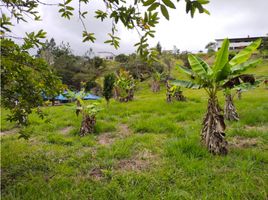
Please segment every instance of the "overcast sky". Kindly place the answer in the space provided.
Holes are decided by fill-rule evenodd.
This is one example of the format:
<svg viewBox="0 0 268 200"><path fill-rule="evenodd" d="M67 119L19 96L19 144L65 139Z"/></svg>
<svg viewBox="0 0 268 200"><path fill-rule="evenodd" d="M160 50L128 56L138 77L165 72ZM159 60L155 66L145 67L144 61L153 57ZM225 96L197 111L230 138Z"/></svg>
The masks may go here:
<svg viewBox="0 0 268 200"><path fill-rule="evenodd" d="M159 40L164 50L172 50L175 44L181 51L185 50L192 51L204 50L205 45L209 42L215 39L229 37L229 38L238 37L257 36L265 36L268 32L268 0L212 0L206 7L210 11L211 15L201 14L196 14L193 19L185 13L185 5L184 1L180 1L176 10L170 10L170 21L165 20L162 16L156 30L156 34L155 38L150 40L150 45L154 47ZM54 37L58 45L62 41L69 42L74 53L78 55L83 55L91 46L95 52L104 51L111 51L116 54L123 53L132 53L136 50L133 46L138 40L138 34L134 31L128 31L119 25L119 35L121 38L120 49L116 50L103 42L108 39L107 33L111 31L111 23L109 19L104 22L94 19L94 11L102 7L102 1L98 0L92 0L86 9L91 12L86 21L87 30L96 34L97 41L93 44L85 43L82 42L82 26L77 17L68 20L61 18L59 13L57 12L58 8L44 6L40 7L40 12L43 20L40 22L35 22L21 23L16 25L13 31L19 36L23 36L23 32L29 32L36 31L43 28L47 33L48 38Z"/></svg>

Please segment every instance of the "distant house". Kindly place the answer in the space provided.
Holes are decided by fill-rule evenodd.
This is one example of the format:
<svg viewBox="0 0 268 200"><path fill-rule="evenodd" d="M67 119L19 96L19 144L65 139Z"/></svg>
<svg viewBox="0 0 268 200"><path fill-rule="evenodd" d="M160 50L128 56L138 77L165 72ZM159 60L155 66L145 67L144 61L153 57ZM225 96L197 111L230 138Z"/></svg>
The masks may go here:
<svg viewBox="0 0 268 200"><path fill-rule="evenodd" d="M267 40L268 37L267 36L257 37L251 37L249 36L245 38L229 38L230 43L229 48L229 50L233 50L238 51L241 49L245 48L247 46L252 42L260 38L264 39L262 40ZM222 44L224 39L216 39L216 49L218 49L219 50Z"/></svg>
<svg viewBox="0 0 268 200"><path fill-rule="evenodd" d="M116 55L111 52L108 52L104 51L102 52L98 52L97 55L99 57L106 60L114 60Z"/></svg>

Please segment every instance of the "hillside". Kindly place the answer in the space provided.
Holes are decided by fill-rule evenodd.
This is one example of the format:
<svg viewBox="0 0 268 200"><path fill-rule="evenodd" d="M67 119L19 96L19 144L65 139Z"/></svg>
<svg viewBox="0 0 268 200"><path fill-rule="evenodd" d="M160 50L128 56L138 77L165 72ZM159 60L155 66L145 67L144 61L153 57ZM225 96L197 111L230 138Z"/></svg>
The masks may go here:
<svg viewBox="0 0 268 200"><path fill-rule="evenodd" d="M1 120L1 187L2 199L138 199L267 199L268 189L268 176L267 172L268 164L268 97L267 86L262 85L257 89L248 91L242 94L242 100L234 99L241 121L229 123L226 133L230 148L229 154L224 157L210 155L200 144L199 133L207 102L204 90L183 90L188 101L166 103L164 86L158 94L151 92L147 82L139 83L133 102L121 103L112 100L108 108L103 101L103 109L97 116L96 133L85 137L77 136L82 118L75 116L75 104L65 104L61 106L42 108L47 116L42 120L33 114L30 118L31 123L23 132L30 135L30 140L18 139L18 128L4 119L9 112L2 109ZM266 62L261 66L250 71L256 74L268 75L268 66ZM223 98L220 94L220 102L223 107Z"/></svg>

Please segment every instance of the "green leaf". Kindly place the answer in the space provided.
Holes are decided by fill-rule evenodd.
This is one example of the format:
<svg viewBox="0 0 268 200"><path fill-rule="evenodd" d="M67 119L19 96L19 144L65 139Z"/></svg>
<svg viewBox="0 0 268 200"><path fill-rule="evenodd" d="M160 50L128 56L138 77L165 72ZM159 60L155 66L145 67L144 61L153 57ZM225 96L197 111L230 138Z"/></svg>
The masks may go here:
<svg viewBox="0 0 268 200"><path fill-rule="evenodd" d="M203 12L207 14L208 15L210 15L210 13L207 9L203 8Z"/></svg>
<svg viewBox="0 0 268 200"><path fill-rule="evenodd" d="M66 5L70 3L72 0L67 0L64 4Z"/></svg>
<svg viewBox="0 0 268 200"><path fill-rule="evenodd" d="M161 5L161 11L164 17L168 20L169 20L169 14L167 8L163 5Z"/></svg>
<svg viewBox="0 0 268 200"><path fill-rule="evenodd" d="M152 11L156 9L160 4L158 3L153 3L148 9L148 11Z"/></svg>
<svg viewBox="0 0 268 200"><path fill-rule="evenodd" d="M195 10L196 12L196 7L192 6L191 9L191 15L192 19L194 16Z"/></svg>
<svg viewBox="0 0 268 200"><path fill-rule="evenodd" d="M176 8L173 2L169 0L162 0L165 5L171 8L176 9Z"/></svg>
<svg viewBox="0 0 268 200"><path fill-rule="evenodd" d="M185 88L196 89L200 89L202 86L189 81L179 80L174 80L176 81L171 81L171 84L177 86L183 87Z"/></svg>
<svg viewBox="0 0 268 200"><path fill-rule="evenodd" d="M197 57L196 56L197 59L206 71L207 73L207 75L211 75L213 72L209 65L203 60L201 58Z"/></svg>
<svg viewBox="0 0 268 200"><path fill-rule="evenodd" d="M190 54L188 57L188 60L190 64L192 69L198 76L202 78L206 78L207 77L207 73L205 69L201 63L199 61L194 55Z"/></svg>
<svg viewBox="0 0 268 200"><path fill-rule="evenodd" d="M216 59L213 69L213 73L215 78L216 78L228 61L229 53L229 40L227 39L226 38L223 42L223 43L220 49L217 53Z"/></svg>
<svg viewBox="0 0 268 200"><path fill-rule="evenodd" d="M210 2L207 0L196 0L201 4L208 4Z"/></svg>
<svg viewBox="0 0 268 200"><path fill-rule="evenodd" d="M188 13L191 9L192 5L191 1L187 1L186 6L186 13Z"/></svg>
<svg viewBox="0 0 268 200"><path fill-rule="evenodd" d="M70 11L74 10L74 8L70 6L66 6L67 11L68 10L72 10Z"/></svg>
<svg viewBox="0 0 268 200"><path fill-rule="evenodd" d="M154 3L156 0L148 0L142 4L145 6L148 6Z"/></svg>
<svg viewBox="0 0 268 200"><path fill-rule="evenodd" d="M261 39L259 39L255 41L248 46L237 54L234 58L232 58L230 62L229 62L231 66L237 65L242 63L248 60L254 51L259 47L261 43Z"/></svg>
<svg viewBox="0 0 268 200"><path fill-rule="evenodd" d="M224 67L221 69L220 73L217 73L217 76L215 77L217 82L221 81L225 79L230 75L231 67L229 63L226 63Z"/></svg>
<svg viewBox="0 0 268 200"><path fill-rule="evenodd" d="M239 74L249 68L257 66L260 62L261 64L262 59L259 59L255 60L251 60L235 66L231 68L231 73L232 75Z"/></svg>
<svg viewBox="0 0 268 200"><path fill-rule="evenodd" d="M186 67L179 65L177 65L178 68L185 73L189 75L194 75L194 72L190 69Z"/></svg>

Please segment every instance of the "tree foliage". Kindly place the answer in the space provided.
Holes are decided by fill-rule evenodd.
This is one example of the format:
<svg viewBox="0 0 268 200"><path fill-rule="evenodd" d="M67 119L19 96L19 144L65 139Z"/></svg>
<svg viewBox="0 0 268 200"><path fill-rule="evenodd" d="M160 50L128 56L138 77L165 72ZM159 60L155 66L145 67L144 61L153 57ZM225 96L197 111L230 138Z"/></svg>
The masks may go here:
<svg viewBox="0 0 268 200"><path fill-rule="evenodd" d="M115 80L115 76L112 72L112 74L108 74L104 77L103 90L103 95L105 98L107 102L108 105L110 98L114 97L113 96L113 91Z"/></svg>
<svg viewBox="0 0 268 200"><path fill-rule="evenodd" d="M162 47L159 41L156 46L156 49L158 52L160 56L162 53Z"/></svg>
<svg viewBox="0 0 268 200"><path fill-rule="evenodd" d="M216 43L214 42L210 42L204 47L206 48L208 53L215 52L216 47Z"/></svg>
<svg viewBox="0 0 268 200"><path fill-rule="evenodd" d="M105 61L101 58L95 56L93 57L87 55L81 56L77 56L73 54L70 45L67 43L62 43L59 45L56 44L53 38L46 41L44 45L39 49L37 53L39 57L43 58L52 65L59 76L62 77L62 82L67 85L70 89L80 90L80 82L88 82L87 86L94 85L95 80L101 72L101 71L105 69L106 65ZM86 87L86 89L90 88L92 87Z"/></svg>
<svg viewBox="0 0 268 200"><path fill-rule="evenodd" d="M122 63L124 63L128 62L129 59L127 55L123 54L120 54L115 57L115 61Z"/></svg>
<svg viewBox="0 0 268 200"><path fill-rule="evenodd" d="M25 48L25 45L19 46L11 40L7 39L1 39L1 102L4 107L10 109L11 113L9 117L9 120L18 122L20 124L27 125L28 121L27 118L34 108L42 105L43 101L42 94L48 96L55 96L60 93L63 87L60 80L58 76L56 76L52 69L43 59L39 58L34 58L29 54Z"/></svg>

